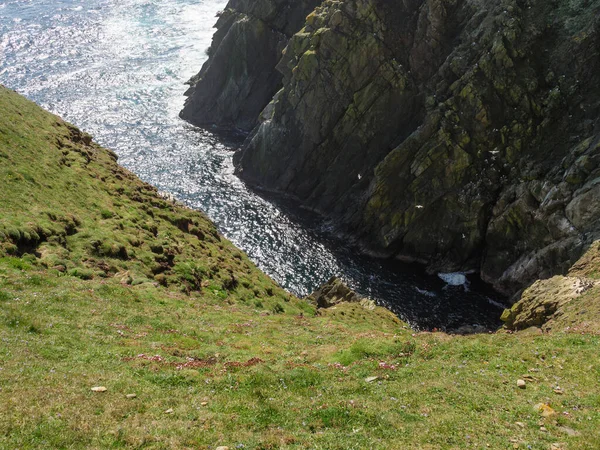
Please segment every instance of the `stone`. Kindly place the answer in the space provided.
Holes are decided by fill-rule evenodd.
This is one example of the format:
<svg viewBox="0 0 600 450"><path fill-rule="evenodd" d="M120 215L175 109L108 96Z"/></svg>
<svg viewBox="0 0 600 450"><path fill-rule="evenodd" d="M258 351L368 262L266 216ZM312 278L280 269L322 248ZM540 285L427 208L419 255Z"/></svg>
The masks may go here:
<svg viewBox="0 0 600 450"><path fill-rule="evenodd" d="M314 292L307 298L311 302L316 304L318 308L330 308L342 302L355 302L360 303L365 300L355 292L345 285L343 281L336 277L332 277L324 284ZM373 309L373 305L367 302L362 306L368 309Z"/></svg>
<svg viewBox="0 0 600 450"><path fill-rule="evenodd" d="M558 7L535 3L529 8L514 7L509 15L504 8L480 7L475 15L467 2L370 2L367 8L362 0L350 0L319 5L293 33L276 67L282 76L281 87L235 158L236 171L247 183L288 196L352 231L366 252L425 263L430 272L480 271L484 279L511 296L537 279L564 272L565 266L579 257L584 248L580 239L589 239L597 229L600 209L592 200L597 197L595 146L600 113L598 104L585 111L577 108L581 100L575 92L595 92L597 81L591 74L600 73L600 64L595 57L591 65L585 55L594 55L598 31L590 31L589 45L582 51L573 43L540 48L540 41L525 31L537 20L551 20ZM547 72L564 73L570 69L583 86L568 93L561 87L540 86ZM560 113L566 105L572 105L577 115L567 122ZM589 4L576 12L581 19L595 12ZM593 124L583 132L576 128L585 120ZM568 138L580 135L580 143Z"/></svg>
<svg viewBox="0 0 600 450"><path fill-rule="evenodd" d="M201 402L201 406L207 406L208 404L208 402L204 401L205 402Z"/></svg>
<svg viewBox="0 0 600 450"><path fill-rule="evenodd" d="M344 16L342 12L338 10L338 11L334 12L329 21L329 25L331 28L335 28L342 24L343 20L344 20Z"/></svg>
<svg viewBox="0 0 600 450"><path fill-rule="evenodd" d="M379 379L379 377L377 376L372 376L365 378L365 382L370 383L375 381Z"/></svg>
<svg viewBox="0 0 600 450"><path fill-rule="evenodd" d="M525 389L526 387L526 382L524 380L520 379L518 379L517 382L517 387L521 389Z"/></svg>
<svg viewBox="0 0 600 450"><path fill-rule="evenodd" d="M567 426L559 426L558 429L561 432L568 435L569 436L579 436L581 433Z"/></svg>
<svg viewBox="0 0 600 450"><path fill-rule="evenodd" d="M505 323L506 328L514 330L522 330L534 326L544 326L560 308L577 298L596 285L594 281L576 277L567 277L559 275L545 280L538 280L522 294L520 300L511 307L503 312L501 318Z"/></svg>
<svg viewBox="0 0 600 450"><path fill-rule="evenodd" d="M171 408L170 408L166 410L165 413L166 414L173 414L174 412L175 411Z"/></svg>
<svg viewBox="0 0 600 450"><path fill-rule="evenodd" d="M134 399L138 396L134 393L130 393L132 394L127 394L126 397L128 399Z"/></svg>
<svg viewBox="0 0 600 450"><path fill-rule="evenodd" d="M107 388L103 386L96 386L98 387L93 387L90 389L94 392L100 392L98 393L106 392L107 390Z"/></svg>

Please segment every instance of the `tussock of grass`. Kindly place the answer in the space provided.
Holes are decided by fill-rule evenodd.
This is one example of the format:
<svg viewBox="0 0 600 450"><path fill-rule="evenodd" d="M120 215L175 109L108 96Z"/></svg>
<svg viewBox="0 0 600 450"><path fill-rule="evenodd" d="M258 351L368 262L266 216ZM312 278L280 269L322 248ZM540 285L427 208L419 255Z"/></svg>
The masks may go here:
<svg viewBox="0 0 600 450"><path fill-rule="evenodd" d="M0 448L214 448L220 444L235 448L421 448L426 449L515 448L549 449L555 442L567 449L598 448L600 416L598 335L559 333L544 335L533 332L452 337L441 333L416 333L381 307L369 312L356 304L342 304L316 315L313 306L282 291L218 233L202 215L161 199L155 190L116 165L113 155L92 143L89 137L13 93L0 88L0 210ZM547 403L559 414L544 419L533 406ZM516 387L516 380L530 374L525 391ZM90 391L93 386L106 386L104 394ZM553 392L560 385L562 395Z"/></svg>

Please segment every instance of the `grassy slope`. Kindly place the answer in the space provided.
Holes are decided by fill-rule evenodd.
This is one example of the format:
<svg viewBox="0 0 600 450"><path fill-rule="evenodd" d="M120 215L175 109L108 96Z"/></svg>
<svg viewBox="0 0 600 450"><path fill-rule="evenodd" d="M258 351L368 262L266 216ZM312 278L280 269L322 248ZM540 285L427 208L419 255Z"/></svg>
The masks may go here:
<svg viewBox="0 0 600 450"><path fill-rule="evenodd" d="M596 448L600 438L600 367L598 335L558 333L545 335L530 332L463 337L413 332L385 310L366 311L355 305L343 305L315 317L313 307L283 292L248 261L247 257L215 233L214 227L199 213L190 211L159 198L155 190L116 165L110 153L89 142L89 137L11 92L0 87L0 418L0 448L213 448L219 445L243 448L552 448ZM560 414L544 419L533 407L547 402ZM516 388L516 380L526 374L534 376L524 391ZM106 393L92 393L92 386L107 386ZM565 394L553 393L558 384ZM370 384L364 378L379 376Z"/></svg>

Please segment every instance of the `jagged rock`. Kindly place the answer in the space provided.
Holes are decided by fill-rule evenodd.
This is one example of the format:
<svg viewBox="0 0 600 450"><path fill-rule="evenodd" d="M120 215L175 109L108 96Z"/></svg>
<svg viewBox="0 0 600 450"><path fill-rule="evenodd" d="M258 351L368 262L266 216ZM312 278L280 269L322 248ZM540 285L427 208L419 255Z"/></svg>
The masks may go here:
<svg viewBox="0 0 600 450"><path fill-rule="evenodd" d="M290 39L276 67L281 75L281 89L271 86L273 100L255 116L259 122L236 157L237 173L250 184L288 196L308 207L337 220L338 224L360 239L370 252L425 263L431 272L477 271L500 291L512 295L539 278L565 273L600 233L600 208L594 200L600 193L600 6L598 1L566 4L529 0L413 0L395 3L383 0L322 1ZM219 80L235 79L230 62L215 53L204 68L221 73ZM195 94L229 99L229 90L207 82L196 83ZM222 19L214 42L224 41L226 19ZM233 103L225 103L245 115L247 110ZM243 56L234 48L231 59ZM252 89L263 89L258 80Z"/></svg>
<svg viewBox="0 0 600 450"><path fill-rule="evenodd" d="M375 305L372 301L365 299L345 285L343 281L337 277L333 277L309 296L308 300L316 304L318 308L329 308L343 302L354 302L363 304L364 307L372 309L371 304Z"/></svg>
<svg viewBox="0 0 600 450"><path fill-rule="evenodd" d="M538 280L523 293L520 300L509 309L505 310L500 319L505 322L506 329L521 330L534 326L540 327L550 320L559 309L593 287L595 282L587 279L561 276L556 276L547 280Z"/></svg>
<svg viewBox="0 0 600 450"><path fill-rule="evenodd" d="M300 27L308 13L318 4L319 0L304 0L292 2L288 0L230 0L225 10L221 13L216 26L217 30L209 51L210 59L205 63L200 72L187 83L192 87L185 93L188 97L184 108L180 114L182 118L198 125L214 124L222 128L233 128L249 131L256 125L259 114L281 87L281 74L274 69L290 36Z"/></svg>

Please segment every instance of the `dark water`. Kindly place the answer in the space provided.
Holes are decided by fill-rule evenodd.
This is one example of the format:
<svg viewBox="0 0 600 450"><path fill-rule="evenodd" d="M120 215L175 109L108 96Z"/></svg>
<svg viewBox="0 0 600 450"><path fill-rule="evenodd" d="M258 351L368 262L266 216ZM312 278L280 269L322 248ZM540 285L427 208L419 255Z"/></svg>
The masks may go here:
<svg viewBox="0 0 600 450"><path fill-rule="evenodd" d="M146 181L175 196L191 207L205 211L229 239L248 253L258 266L286 288L298 295L305 295L333 275L339 275L360 292L373 298L416 326L450 328L465 324L496 325L501 309L492 300L490 290L473 282L468 292L462 287L447 287L439 278L427 276L415 268L357 256L340 241L332 237L331 228L325 221L268 201L251 191L233 175L232 147L207 131L196 129L177 118L183 102L184 82L199 70L210 42L216 13L226 5L224 0L0 0L0 83L14 89L94 135L99 143L116 151L122 164Z"/></svg>

